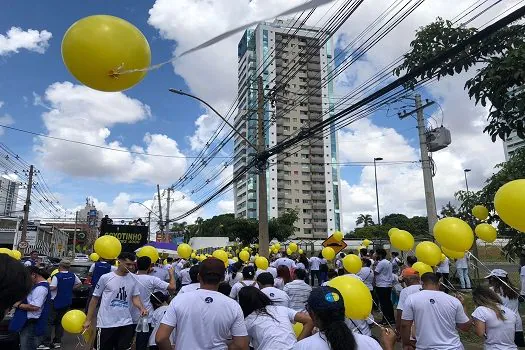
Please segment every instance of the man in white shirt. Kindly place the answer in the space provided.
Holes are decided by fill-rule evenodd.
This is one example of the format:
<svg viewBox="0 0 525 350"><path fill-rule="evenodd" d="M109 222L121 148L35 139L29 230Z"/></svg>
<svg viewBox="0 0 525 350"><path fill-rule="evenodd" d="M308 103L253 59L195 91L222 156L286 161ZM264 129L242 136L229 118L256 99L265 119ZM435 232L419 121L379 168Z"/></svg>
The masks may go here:
<svg viewBox="0 0 525 350"><path fill-rule="evenodd" d="M376 255L378 260L374 269L375 279L375 291L377 295L383 317L381 324L386 325L392 325L395 321L393 307L391 299L392 287L392 265L390 261L386 260L386 256L387 254L385 249L380 248L376 250Z"/></svg>
<svg viewBox="0 0 525 350"><path fill-rule="evenodd" d="M290 270L294 269L296 266L294 261L288 257L287 253L285 252L283 252L283 257L279 258L272 263L271 266L275 268L277 268L282 265L283 265L287 266Z"/></svg>
<svg viewBox="0 0 525 350"><path fill-rule="evenodd" d="M403 346L408 349L414 348L419 349L432 349L463 350L464 348L461 342L456 328L466 332L472 324L465 312L462 299L455 298L439 290L440 285L438 277L433 273L425 273L421 278L423 285L423 290L408 296L404 304L401 325L401 334ZM414 322L416 326L416 343L410 339L411 327Z"/></svg>
<svg viewBox="0 0 525 350"><path fill-rule="evenodd" d="M279 289L274 287L274 278L270 273L266 272L261 274L257 277L257 281L262 292L268 296L272 302L273 305L289 307L289 297L287 293Z"/></svg>
<svg viewBox="0 0 525 350"><path fill-rule="evenodd" d="M525 297L525 265L521 267L520 272L521 290L520 295Z"/></svg>
<svg viewBox="0 0 525 350"><path fill-rule="evenodd" d="M289 304L289 308L293 309L297 311L304 311L306 308L306 303L310 294L313 288L303 281L306 276L306 272L300 269L295 271L294 275L295 279L293 281L286 284L283 289L290 298Z"/></svg>
<svg viewBox="0 0 525 350"><path fill-rule="evenodd" d="M396 323L396 331L399 335L401 331L401 323L403 308L404 310L406 300L408 296L418 292L422 290L422 288L419 273L412 268L405 268L402 273L402 280L406 287L401 290L397 306Z"/></svg>
<svg viewBox="0 0 525 350"><path fill-rule="evenodd" d="M172 350L170 339L171 332L176 328L176 348L198 350L202 349L233 350L248 350L249 341L242 310L237 302L217 291L219 285L225 274L225 266L221 260L212 257L204 260L199 266L199 273L200 289L190 293L185 293L173 299L161 322L156 335L156 342L159 350Z"/></svg>
<svg viewBox="0 0 525 350"><path fill-rule="evenodd" d="M440 263L437 267L436 274L441 278L445 288L443 288L446 293L449 291L451 284L449 281L450 263L449 258L445 256L445 259L442 261Z"/></svg>
<svg viewBox="0 0 525 350"><path fill-rule="evenodd" d="M464 257L456 260L456 270L460 281L461 289L471 289L471 283L468 272L468 267L469 263L467 253L465 253Z"/></svg>
<svg viewBox="0 0 525 350"><path fill-rule="evenodd" d="M311 277L310 282L311 282L311 286L314 286L314 282L315 278L317 278L318 284L318 286L320 286L322 282L321 283L320 276L320 268L321 260L320 258L316 256L312 256L309 260L310 268L310 273Z"/></svg>
<svg viewBox="0 0 525 350"><path fill-rule="evenodd" d="M130 349L134 333L133 322L130 308L135 307L139 309L141 316L146 316L148 313L141 300L137 282L129 272L135 268L135 256L133 253L123 252L118 257L119 265L116 271L105 274L101 276L94 290L88 309L87 317L84 323L84 329L88 329L97 310L97 306L100 299L100 306L97 317L97 332L98 350Z"/></svg>
<svg viewBox="0 0 525 350"><path fill-rule="evenodd" d="M373 270L369 267L371 266L371 262L370 260L366 258L362 258L362 267L360 271L356 274L363 282L368 288L372 293L373 290L374 273Z"/></svg>
<svg viewBox="0 0 525 350"><path fill-rule="evenodd" d="M401 263L401 261L399 258L399 253L397 252L392 252L391 255L392 273L399 275Z"/></svg>
<svg viewBox="0 0 525 350"><path fill-rule="evenodd" d="M181 288L178 294L179 295L183 293L186 293L194 291L200 288L200 283L198 280L199 266L197 265L193 265L189 270L189 274L191 282L191 283L186 285Z"/></svg>

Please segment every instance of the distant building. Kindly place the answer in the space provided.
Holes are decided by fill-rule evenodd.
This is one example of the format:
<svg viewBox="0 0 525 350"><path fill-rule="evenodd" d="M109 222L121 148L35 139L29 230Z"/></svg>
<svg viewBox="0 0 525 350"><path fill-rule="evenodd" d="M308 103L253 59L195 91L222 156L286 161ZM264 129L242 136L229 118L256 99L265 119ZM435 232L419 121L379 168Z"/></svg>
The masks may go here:
<svg viewBox="0 0 525 350"><path fill-rule="evenodd" d="M509 136L503 143L504 147L505 159L507 162L513 154L519 149L525 146L525 139L520 139L517 134L514 130Z"/></svg>
<svg viewBox="0 0 525 350"><path fill-rule="evenodd" d="M7 217L11 217L15 216L17 204L18 197L19 183L11 180L4 177L0 177L0 216Z"/></svg>

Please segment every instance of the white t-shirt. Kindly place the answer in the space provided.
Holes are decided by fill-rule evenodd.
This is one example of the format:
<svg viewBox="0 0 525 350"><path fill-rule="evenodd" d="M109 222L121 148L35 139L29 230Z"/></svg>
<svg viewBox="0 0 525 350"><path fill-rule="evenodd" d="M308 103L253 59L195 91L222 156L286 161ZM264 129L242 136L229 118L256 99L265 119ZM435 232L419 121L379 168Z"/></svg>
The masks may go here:
<svg viewBox="0 0 525 350"><path fill-rule="evenodd" d="M124 326L133 324L131 309L136 307L132 304L132 297L140 294L137 283L129 273L124 276L119 276L114 271L101 276L93 292L93 296L101 298L100 306L97 317L97 328L110 328Z"/></svg>
<svg viewBox="0 0 525 350"><path fill-rule="evenodd" d="M325 336L320 332L317 333L298 342L294 345L293 350L331 350ZM354 333L354 338L357 346L356 347L357 350L382 350L381 346L372 338L368 336Z"/></svg>
<svg viewBox="0 0 525 350"><path fill-rule="evenodd" d="M468 262L466 254L464 254L466 255L462 258L456 260L456 268L468 268Z"/></svg>
<svg viewBox="0 0 525 350"><path fill-rule="evenodd" d="M278 277L274 279L274 287L278 288L279 289L283 289L285 285L284 282L284 280L280 277Z"/></svg>
<svg viewBox="0 0 525 350"><path fill-rule="evenodd" d="M285 285L283 290L287 293L290 299L289 302L289 307L295 310L300 311L304 310L308 299L313 288L302 280L295 280Z"/></svg>
<svg viewBox="0 0 525 350"><path fill-rule="evenodd" d="M232 276L231 274L227 274L225 281L226 281L232 286L238 282L242 280L243 276L242 273L238 272L234 275L236 276Z"/></svg>
<svg viewBox="0 0 525 350"><path fill-rule="evenodd" d="M175 262L172 264L174 271L178 274L180 274L181 270L183 269L185 264L186 264L186 260L182 259L178 260L180 261Z"/></svg>
<svg viewBox="0 0 525 350"><path fill-rule="evenodd" d="M164 316L164 315L168 308L168 305L163 305L156 309L153 313L151 321L151 326L153 330L149 339L149 346L156 346L156 344L155 337L161 322ZM170 337L171 344L174 345L175 343L176 336L176 332L177 331L173 330Z"/></svg>
<svg viewBox="0 0 525 350"><path fill-rule="evenodd" d="M275 267L269 266L266 271L267 272L271 273L275 280L276 277L277 279L277 269Z"/></svg>
<svg viewBox="0 0 525 350"><path fill-rule="evenodd" d="M375 277L375 283L376 287L391 287L392 285L392 266L391 262L385 259L383 259L378 262L376 267L375 268L375 272L377 272L376 276Z"/></svg>
<svg viewBox="0 0 525 350"><path fill-rule="evenodd" d="M368 288L369 290L373 290L373 287L374 273L370 267L365 267L360 268L362 269L357 273L357 275L364 283Z"/></svg>
<svg viewBox="0 0 525 350"><path fill-rule="evenodd" d="M282 290L279 289L274 287L266 287L260 290L269 297L273 304L273 305L280 306L289 307L289 297L287 293Z"/></svg>
<svg viewBox="0 0 525 350"><path fill-rule="evenodd" d="M186 293L195 291L196 290L200 288L200 283L192 283L184 286L180 289L178 294Z"/></svg>
<svg viewBox="0 0 525 350"><path fill-rule="evenodd" d="M163 267L154 267L152 271L149 274L149 275L157 277L162 280L165 281L169 281L169 273L167 269Z"/></svg>
<svg viewBox="0 0 525 350"><path fill-rule="evenodd" d="M153 307L150 300L150 297L153 292L157 290L164 292L166 292L169 285L170 284L166 282L157 277L149 275L132 275L136 280L137 287L139 291L141 300L144 306L148 311L148 321L150 324L153 312ZM133 322L133 324L137 324L140 317L140 310L135 307L131 307L131 311Z"/></svg>
<svg viewBox="0 0 525 350"><path fill-rule="evenodd" d="M175 328L177 332L175 344L178 349L190 349L194 350L207 349L228 350L228 341L233 336L247 336L247 332L245 324L242 310L238 303L218 292L203 289L199 289L191 293L185 293L173 299L161 322L162 323Z"/></svg>
<svg viewBox="0 0 525 350"><path fill-rule="evenodd" d="M318 271L320 267L321 261L322 260L314 256L309 259L310 266L310 270L313 271Z"/></svg>
<svg viewBox="0 0 525 350"><path fill-rule="evenodd" d="M42 312L43 306L46 300L48 291L46 287L42 286L37 286L31 291L27 297L27 304L29 304L41 308L36 311L27 311L27 319L39 319Z"/></svg>
<svg viewBox="0 0 525 350"><path fill-rule="evenodd" d="M513 311L503 306L501 308L505 320L498 319L496 314L492 309L482 306L478 306L472 314L472 317L485 323L486 328L485 335L484 350L507 350L518 349L514 342L514 337L518 327L518 323L521 323L521 318Z"/></svg>
<svg viewBox="0 0 525 350"><path fill-rule="evenodd" d="M183 285L187 285L192 283L191 278L189 272L190 269L189 268L185 268L180 271L181 284Z"/></svg>
<svg viewBox="0 0 525 350"><path fill-rule="evenodd" d="M445 259L438 265L437 272L442 273L449 273L450 269L449 264L450 266L450 262L448 258L446 256Z"/></svg>
<svg viewBox="0 0 525 350"><path fill-rule="evenodd" d="M238 294L241 288L249 286L254 286L252 287L260 288L259 287L258 283L254 280L242 280L244 281L240 281L233 285L230 293L230 297L237 300L238 298Z"/></svg>
<svg viewBox="0 0 525 350"><path fill-rule="evenodd" d="M298 262L297 264L296 262L296 269L301 269L306 271L306 267L305 266L302 262Z"/></svg>
<svg viewBox="0 0 525 350"><path fill-rule="evenodd" d="M399 300L397 306L397 310L404 310L405 303L408 296L421 291L423 287L419 284L415 284L417 285L412 285L402 289L399 296Z"/></svg>
<svg viewBox="0 0 525 350"><path fill-rule="evenodd" d="M520 271L521 289L521 295L525 295L525 265L521 267Z"/></svg>
<svg viewBox="0 0 525 350"><path fill-rule="evenodd" d="M368 318L365 320L357 320L345 318L345 323L352 331L352 332L368 336L372 336L371 328L370 327L374 322L374 318L372 314L370 314Z"/></svg>
<svg viewBox="0 0 525 350"><path fill-rule="evenodd" d="M58 285L58 281L56 277L57 276L53 276L51 281L50 286L56 287ZM51 298L53 301L56 296L58 291L58 289L53 290L55 291L51 290ZM74 285L76 285L81 283L81 280L75 274L75 280ZM60 271L57 273L67 273L67 271Z"/></svg>
<svg viewBox="0 0 525 350"><path fill-rule="evenodd" d="M293 324L297 311L281 306L270 305L266 307L267 312L274 317L273 318L261 313L254 312L245 318L246 326L253 348L259 350L284 350L291 349L297 340L293 329Z"/></svg>
<svg viewBox="0 0 525 350"><path fill-rule="evenodd" d="M465 313L459 300L440 291L423 290L408 296L404 304L402 320L413 320L416 326L416 350L462 350L464 349L455 326L469 321L468 317Z"/></svg>
<svg viewBox="0 0 525 350"><path fill-rule="evenodd" d="M283 257L278 259L271 264L271 266L277 268L282 265L284 265L288 267L290 269L295 268L295 262L292 260L286 257Z"/></svg>

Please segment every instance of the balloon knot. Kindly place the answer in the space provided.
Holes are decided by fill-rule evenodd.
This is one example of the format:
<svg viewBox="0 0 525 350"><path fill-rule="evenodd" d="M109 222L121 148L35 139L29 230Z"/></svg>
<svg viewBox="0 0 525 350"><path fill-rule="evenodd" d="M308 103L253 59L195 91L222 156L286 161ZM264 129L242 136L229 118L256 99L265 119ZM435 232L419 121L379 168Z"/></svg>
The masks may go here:
<svg viewBox="0 0 525 350"><path fill-rule="evenodd" d="M109 71L108 75L113 78L116 79L118 79L122 73L122 71L124 67L124 63L121 64L121 65L114 69Z"/></svg>

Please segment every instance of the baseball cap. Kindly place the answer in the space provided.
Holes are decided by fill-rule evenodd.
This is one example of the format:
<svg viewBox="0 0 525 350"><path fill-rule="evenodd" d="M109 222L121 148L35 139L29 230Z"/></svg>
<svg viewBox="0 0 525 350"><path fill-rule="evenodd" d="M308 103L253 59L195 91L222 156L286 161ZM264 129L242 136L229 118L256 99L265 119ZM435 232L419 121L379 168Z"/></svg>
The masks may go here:
<svg viewBox="0 0 525 350"><path fill-rule="evenodd" d="M419 275L418 271L412 268L408 267L404 269L403 270L401 276L404 277L412 276L415 275Z"/></svg>
<svg viewBox="0 0 525 350"><path fill-rule="evenodd" d="M491 273L483 278L487 278L494 277L504 278L508 276L508 274L505 270L501 269L494 269L490 272Z"/></svg>
<svg viewBox="0 0 525 350"><path fill-rule="evenodd" d="M208 257L210 258L207 258L199 264L199 274L201 277L214 275L216 276L223 277L225 273L225 267L224 262L218 259L213 257Z"/></svg>
<svg viewBox="0 0 525 350"><path fill-rule="evenodd" d="M317 310L329 311L333 311L337 310L344 309L344 301L342 296L338 290L332 287L327 286L324 286L313 289L307 301L307 308L314 311Z"/></svg>

